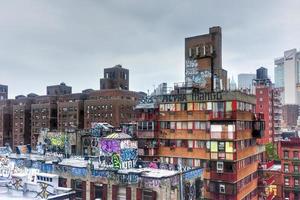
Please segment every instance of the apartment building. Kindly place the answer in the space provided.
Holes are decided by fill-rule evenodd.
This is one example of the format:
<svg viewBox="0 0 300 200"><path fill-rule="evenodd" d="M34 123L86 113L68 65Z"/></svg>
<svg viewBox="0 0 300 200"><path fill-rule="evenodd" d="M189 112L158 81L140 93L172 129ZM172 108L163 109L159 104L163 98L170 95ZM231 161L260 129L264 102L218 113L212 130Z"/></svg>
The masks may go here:
<svg viewBox="0 0 300 200"><path fill-rule="evenodd" d="M35 98L35 102L31 106L31 143L34 148L37 142L38 136L42 130L53 131L57 130L57 96L39 96Z"/></svg>
<svg viewBox="0 0 300 200"><path fill-rule="evenodd" d="M83 129L84 127L84 100L87 99L87 94L78 93L76 94L72 94L59 96L57 102L57 121L58 131L63 132L73 131Z"/></svg>
<svg viewBox="0 0 300 200"><path fill-rule="evenodd" d="M8 100L4 101L0 101L0 146L4 146L6 143L10 144L11 147L12 145L12 102L11 100Z"/></svg>
<svg viewBox="0 0 300 200"><path fill-rule="evenodd" d="M300 169L299 171L300 165L300 158L299 154L300 150L300 139L298 138L293 138L289 140L291 141L281 141L279 144L278 152L281 160L281 169L282 177L281 181L283 190L283 195L282 199L287 200L296 200L300 199Z"/></svg>
<svg viewBox="0 0 300 200"><path fill-rule="evenodd" d="M139 100L144 96L137 92L115 89L106 89L104 90L93 91L89 93L88 99L84 101L84 128L87 129L91 128L92 123L99 122L105 122L110 124L116 127L119 127L121 123L127 123L135 121L135 116L134 107L138 104Z"/></svg>

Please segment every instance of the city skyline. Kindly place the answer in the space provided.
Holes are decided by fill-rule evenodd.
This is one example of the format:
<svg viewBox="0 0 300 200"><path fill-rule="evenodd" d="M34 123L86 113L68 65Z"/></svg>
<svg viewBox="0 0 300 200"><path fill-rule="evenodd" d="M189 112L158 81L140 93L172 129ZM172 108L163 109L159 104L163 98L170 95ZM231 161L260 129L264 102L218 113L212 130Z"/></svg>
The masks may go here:
<svg viewBox="0 0 300 200"><path fill-rule="evenodd" d="M30 1L20 2L9 1L2 3L0 10L2 32L0 54L0 84L9 85L9 97L12 98L20 94L25 95L32 92L42 95L46 93L46 86L58 84L63 81L72 86L75 93L88 88L99 89L99 78L103 76L103 68L121 64L131 71L130 88L135 91L152 91L154 86L166 81L170 84L184 81L184 58L183 54L184 38L205 33L208 27L219 25L223 30L223 68L231 73L227 77L236 77L240 73L254 73L256 68L263 66L267 67L272 78L274 77L274 59L281 56L283 51L293 48L300 48L300 43L297 37L300 33L295 27L299 27L299 21L290 19L299 16L297 9L299 2L291 0L289 4L283 2L269 3L265 1L258 4L252 3L231 2L221 3L192 2L186 3L179 2L171 3L152 2L142 4L136 1L130 1L126 3L117 3L116 1L100 4L93 2L75 2L53 3L49 1L37 2ZM289 12L278 14L287 7ZM211 9L215 10L214 14L209 19ZM199 12L200 7L209 8ZM199 23L195 23L195 19L199 19ZM19 13L16 17L13 13Z"/></svg>

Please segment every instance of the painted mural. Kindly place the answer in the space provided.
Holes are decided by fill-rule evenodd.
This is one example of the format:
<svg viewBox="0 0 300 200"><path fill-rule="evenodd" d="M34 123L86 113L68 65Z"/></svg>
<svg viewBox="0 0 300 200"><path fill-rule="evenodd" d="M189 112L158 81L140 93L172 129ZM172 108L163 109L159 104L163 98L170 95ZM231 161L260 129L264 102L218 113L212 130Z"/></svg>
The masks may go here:
<svg viewBox="0 0 300 200"><path fill-rule="evenodd" d="M111 167L115 169L126 169L131 168L135 166L138 158L137 143L137 141L126 140L108 139L102 139L98 141L99 146L100 156L99 163L100 161L100 166L103 167L109 168Z"/></svg>

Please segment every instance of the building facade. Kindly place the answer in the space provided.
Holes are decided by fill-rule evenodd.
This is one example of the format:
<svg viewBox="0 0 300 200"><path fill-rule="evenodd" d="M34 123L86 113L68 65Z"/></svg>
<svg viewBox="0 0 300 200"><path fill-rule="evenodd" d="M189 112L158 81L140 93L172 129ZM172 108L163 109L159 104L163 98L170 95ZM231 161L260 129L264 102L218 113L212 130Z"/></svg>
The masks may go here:
<svg viewBox="0 0 300 200"><path fill-rule="evenodd" d="M211 27L208 34L191 37L185 39L185 84L192 85L196 86L203 89L211 90L225 90L227 86L227 71L222 68L222 36L221 27Z"/></svg>
<svg viewBox="0 0 300 200"><path fill-rule="evenodd" d="M0 101L0 147L5 145L7 142L11 147L13 143L12 140L12 104L11 100L7 100L5 101Z"/></svg>
<svg viewBox="0 0 300 200"><path fill-rule="evenodd" d="M104 78L101 78L100 81L100 88L101 90L106 89L112 89L129 90L129 70L124 68L123 69L121 65L117 65L111 68L105 68L104 71Z"/></svg>
<svg viewBox="0 0 300 200"><path fill-rule="evenodd" d="M84 127L84 102L87 98L86 94L79 93L77 94L71 94L67 95L59 96L57 102L57 127L59 132L66 132L71 131L82 130Z"/></svg>
<svg viewBox="0 0 300 200"><path fill-rule="evenodd" d="M0 83L0 101L3 100L7 99L8 97L8 86L6 85L1 85Z"/></svg>
<svg viewBox="0 0 300 200"><path fill-rule="evenodd" d="M142 97L140 93L125 90L113 89L107 89L103 90L93 91L89 93L88 99L84 101L84 129L91 129L92 123L101 122L106 122L116 127L119 127L121 123L127 123L135 121L135 117L134 108Z"/></svg>
<svg viewBox="0 0 300 200"><path fill-rule="evenodd" d="M12 112L12 146L14 150L18 145L26 144L25 145L32 143L31 142L31 106L33 102L33 99L27 98L21 98L13 101Z"/></svg>
<svg viewBox="0 0 300 200"><path fill-rule="evenodd" d="M35 102L31 106L31 144L34 148L37 144L38 136L41 132L42 131L52 131L57 130L57 96L39 96L35 98Z"/></svg>

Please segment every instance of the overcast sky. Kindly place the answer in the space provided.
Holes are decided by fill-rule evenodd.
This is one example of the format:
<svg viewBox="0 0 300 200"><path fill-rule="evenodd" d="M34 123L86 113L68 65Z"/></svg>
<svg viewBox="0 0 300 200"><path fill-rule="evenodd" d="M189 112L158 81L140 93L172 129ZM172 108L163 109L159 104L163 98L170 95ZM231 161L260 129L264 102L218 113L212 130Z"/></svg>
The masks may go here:
<svg viewBox="0 0 300 200"><path fill-rule="evenodd" d="M0 0L0 84L9 84L9 96L13 97L19 94L26 94L33 92L41 95L46 93L46 86L63 82L73 87L73 92L78 92L87 88L99 89L99 78L103 76L103 68L121 64L130 70L130 89L141 91L152 90L154 85L164 82L172 83L184 81L184 38L195 35L204 34L208 32L209 27L218 25L222 27L223 35L223 68L229 71L229 76L235 76L239 73L254 73L259 66L268 67L270 76L273 78L274 58L282 56L285 49L300 48L300 0L293 0L253 0L243 1L237 0L215 1L153 0L149 1L135 0L41 0Z"/></svg>

